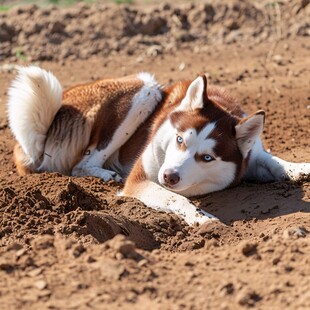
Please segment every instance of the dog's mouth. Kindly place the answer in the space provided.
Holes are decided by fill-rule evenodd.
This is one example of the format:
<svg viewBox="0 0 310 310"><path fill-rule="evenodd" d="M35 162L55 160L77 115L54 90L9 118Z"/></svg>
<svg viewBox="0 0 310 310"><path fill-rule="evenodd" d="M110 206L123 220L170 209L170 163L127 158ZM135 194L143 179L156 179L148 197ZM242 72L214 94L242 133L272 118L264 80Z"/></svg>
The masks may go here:
<svg viewBox="0 0 310 310"><path fill-rule="evenodd" d="M196 184L192 184L188 186L184 187L180 187L180 184L179 183L175 184L174 185L163 182L162 184L160 181L160 185L167 189L168 190L175 192L182 192L195 185Z"/></svg>
<svg viewBox="0 0 310 310"><path fill-rule="evenodd" d="M168 183L163 181L164 182L160 182L159 181L160 185L169 190L178 191L179 189L178 190L179 183L175 184Z"/></svg>
<svg viewBox="0 0 310 310"><path fill-rule="evenodd" d="M200 183L196 182L192 184L187 184L187 186L180 186L180 184L179 183L172 185L165 182L159 182L160 185L166 189L170 191L172 191L176 193L181 193L188 190L189 189L194 187Z"/></svg>
<svg viewBox="0 0 310 310"><path fill-rule="evenodd" d="M178 184L172 185L165 182L161 183L160 181L161 186L162 186L168 189L171 189L177 185Z"/></svg>

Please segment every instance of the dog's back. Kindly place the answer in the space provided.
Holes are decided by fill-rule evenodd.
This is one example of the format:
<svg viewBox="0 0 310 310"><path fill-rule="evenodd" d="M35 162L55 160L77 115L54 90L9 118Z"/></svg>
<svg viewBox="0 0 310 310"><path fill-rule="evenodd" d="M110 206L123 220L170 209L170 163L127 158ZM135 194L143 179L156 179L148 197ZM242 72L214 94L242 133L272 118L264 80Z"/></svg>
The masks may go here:
<svg viewBox="0 0 310 310"><path fill-rule="evenodd" d="M73 173L74 167L82 161L88 161L94 153L109 149L113 140L117 139L115 151L130 138L136 129L153 111L161 98L161 92L155 79L149 73L141 73L134 76L116 79L107 79L76 86L67 90L62 94L60 83L52 74L36 67L21 68L17 78L12 84L9 93L8 111L10 126L18 142L15 148L14 155L17 168L20 174L44 171L55 171L69 175ZM105 152L102 157L101 168L106 160L114 153L113 149ZM82 170L86 167L77 166L76 174L90 174ZM118 137L113 136L118 133Z"/></svg>

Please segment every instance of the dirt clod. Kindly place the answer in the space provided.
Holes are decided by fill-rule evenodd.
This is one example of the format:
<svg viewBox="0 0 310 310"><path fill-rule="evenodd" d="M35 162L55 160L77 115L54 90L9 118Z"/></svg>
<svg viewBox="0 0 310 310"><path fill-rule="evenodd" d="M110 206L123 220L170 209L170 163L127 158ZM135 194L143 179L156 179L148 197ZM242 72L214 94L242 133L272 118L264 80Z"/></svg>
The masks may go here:
<svg viewBox="0 0 310 310"><path fill-rule="evenodd" d="M237 300L240 305L248 307L254 307L258 301L259 302L262 299L260 295L255 292L255 291L247 289L243 289L242 292L241 290L237 296Z"/></svg>
<svg viewBox="0 0 310 310"><path fill-rule="evenodd" d="M246 256L250 256L256 253L257 253L257 245L256 243L252 243L247 241L244 241L240 243L239 246L241 250L241 253Z"/></svg>

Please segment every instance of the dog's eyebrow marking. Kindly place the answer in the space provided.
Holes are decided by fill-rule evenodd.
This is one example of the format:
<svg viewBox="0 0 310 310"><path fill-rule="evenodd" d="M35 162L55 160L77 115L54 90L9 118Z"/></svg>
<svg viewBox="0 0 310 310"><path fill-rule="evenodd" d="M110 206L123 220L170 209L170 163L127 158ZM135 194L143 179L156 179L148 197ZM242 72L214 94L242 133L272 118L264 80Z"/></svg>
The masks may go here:
<svg viewBox="0 0 310 310"><path fill-rule="evenodd" d="M211 134L216 127L216 122L212 122L208 124L201 130L201 133L200 133L202 137L205 136L204 140L205 140L209 139L209 135Z"/></svg>

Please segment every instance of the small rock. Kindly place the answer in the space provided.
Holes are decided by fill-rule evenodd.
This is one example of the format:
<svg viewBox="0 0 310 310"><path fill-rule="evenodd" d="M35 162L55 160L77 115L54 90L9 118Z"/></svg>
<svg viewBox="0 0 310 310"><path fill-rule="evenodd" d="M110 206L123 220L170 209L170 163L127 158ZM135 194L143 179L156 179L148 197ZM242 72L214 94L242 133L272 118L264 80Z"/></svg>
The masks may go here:
<svg viewBox="0 0 310 310"><path fill-rule="evenodd" d="M65 26L62 22L56 21L54 22L49 24L48 28L51 33L62 33L64 31L65 27Z"/></svg>
<svg viewBox="0 0 310 310"><path fill-rule="evenodd" d="M147 259L143 259L138 262L138 266L141 267L147 266L148 262L148 260Z"/></svg>
<svg viewBox="0 0 310 310"><path fill-rule="evenodd" d="M51 291L47 289L42 289L44 290L40 290L40 292L38 294L39 297L45 297L50 295L53 293Z"/></svg>
<svg viewBox="0 0 310 310"><path fill-rule="evenodd" d="M23 248L17 251L16 252L16 257L18 258L24 254L26 253L26 249Z"/></svg>
<svg viewBox="0 0 310 310"><path fill-rule="evenodd" d="M287 63L281 55L278 54L273 57L273 61L278 65L281 66L285 66Z"/></svg>
<svg viewBox="0 0 310 310"><path fill-rule="evenodd" d="M103 259L98 261L94 263L93 264L93 268L97 267L99 272L100 272L101 276L107 279L113 280L117 280L121 279L121 277L128 273L128 272L124 266L124 264L121 264L118 260L106 258Z"/></svg>
<svg viewBox="0 0 310 310"><path fill-rule="evenodd" d="M150 57L151 56L156 56L162 53L163 51L163 49L161 45L154 45L150 47L149 48L146 52L146 55Z"/></svg>
<svg viewBox="0 0 310 310"><path fill-rule="evenodd" d="M184 70L186 66L184 62L182 62L179 66L179 71L183 71Z"/></svg>
<svg viewBox="0 0 310 310"><path fill-rule="evenodd" d="M14 64L6 63L8 64L4 64L0 67L0 71L7 73L10 73L16 71L18 66Z"/></svg>
<svg viewBox="0 0 310 310"><path fill-rule="evenodd" d="M234 21L230 21L225 25L227 29L231 30L230 31L239 29L240 27L239 23L237 21L233 20Z"/></svg>
<svg viewBox="0 0 310 310"><path fill-rule="evenodd" d="M257 254L257 245L256 243L252 243L248 241L244 241L240 243L239 247L241 251L241 253L245 256L250 256L254 254Z"/></svg>
<svg viewBox="0 0 310 310"><path fill-rule="evenodd" d="M124 259L124 255L119 252L118 251L115 255L115 257L117 260L121 260Z"/></svg>
<svg viewBox="0 0 310 310"><path fill-rule="evenodd" d="M44 236L40 236L32 241L31 246L32 244L33 249L38 250L43 250L52 247L54 247L54 239L52 236L46 235L42 235Z"/></svg>
<svg viewBox="0 0 310 310"><path fill-rule="evenodd" d="M283 231L283 237L287 239L295 239L303 237L307 237L305 236L310 232L303 226L299 226L295 227L289 228Z"/></svg>
<svg viewBox="0 0 310 310"><path fill-rule="evenodd" d="M239 304L243 306L254 307L256 303L262 299L262 297L253 290L251 289L243 289L245 290L241 290L237 296L237 301Z"/></svg>
<svg viewBox="0 0 310 310"><path fill-rule="evenodd" d="M27 273L28 276L33 277L37 276L42 273L42 268L36 268L32 270Z"/></svg>
<svg viewBox="0 0 310 310"><path fill-rule="evenodd" d="M234 283L227 283L227 284L222 287L221 287L220 291L224 293L224 295L230 295L234 293L235 289L234 285L232 284Z"/></svg>
<svg viewBox="0 0 310 310"><path fill-rule="evenodd" d="M302 36L309 37L310 35L310 27L309 23L305 23L305 24L300 25L297 30L297 34L298 36Z"/></svg>
<svg viewBox="0 0 310 310"><path fill-rule="evenodd" d="M35 282L34 285L37 289L42 290L46 288L47 286L47 282L43 280L39 280Z"/></svg>
<svg viewBox="0 0 310 310"><path fill-rule="evenodd" d="M139 56L136 60L137 63L142 63L144 61L144 57L143 56Z"/></svg>
<svg viewBox="0 0 310 310"><path fill-rule="evenodd" d="M13 272L15 267L15 265L8 263L4 262L0 262L0 270L3 271L4 271L9 274Z"/></svg>
<svg viewBox="0 0 310 310"><path fill-rule="evenodd" d="M89 263L93 263L97 261L95 258L90 255L88 255L86 259L86 262Z"/></svg>
<svg viewBox="0 0 310 310"><path fill-rule="evenodd" d="M109 246L124 257L127 258L134 258L138 255L135 249L135 244L131 241L127 239L124 235L119 234L109 241ZM118 255L119 257L121 256L119 255Z"/></svg>
<svg viewBox="0 0 310 310"><path fill-rule="evenodd" d="M86 251L86 250L84 246L80 244L76 245L73 249L73 255L76 259L77 258L80 256L82 256L80 255Z"/></svg>
<svg viewBox="0 0 310 310"><path fill-rule="evenodd" d="M280 261L281 260L280 257L275 257L274 259L273 257L272 263L273 265L277 265Z"/></svg>

